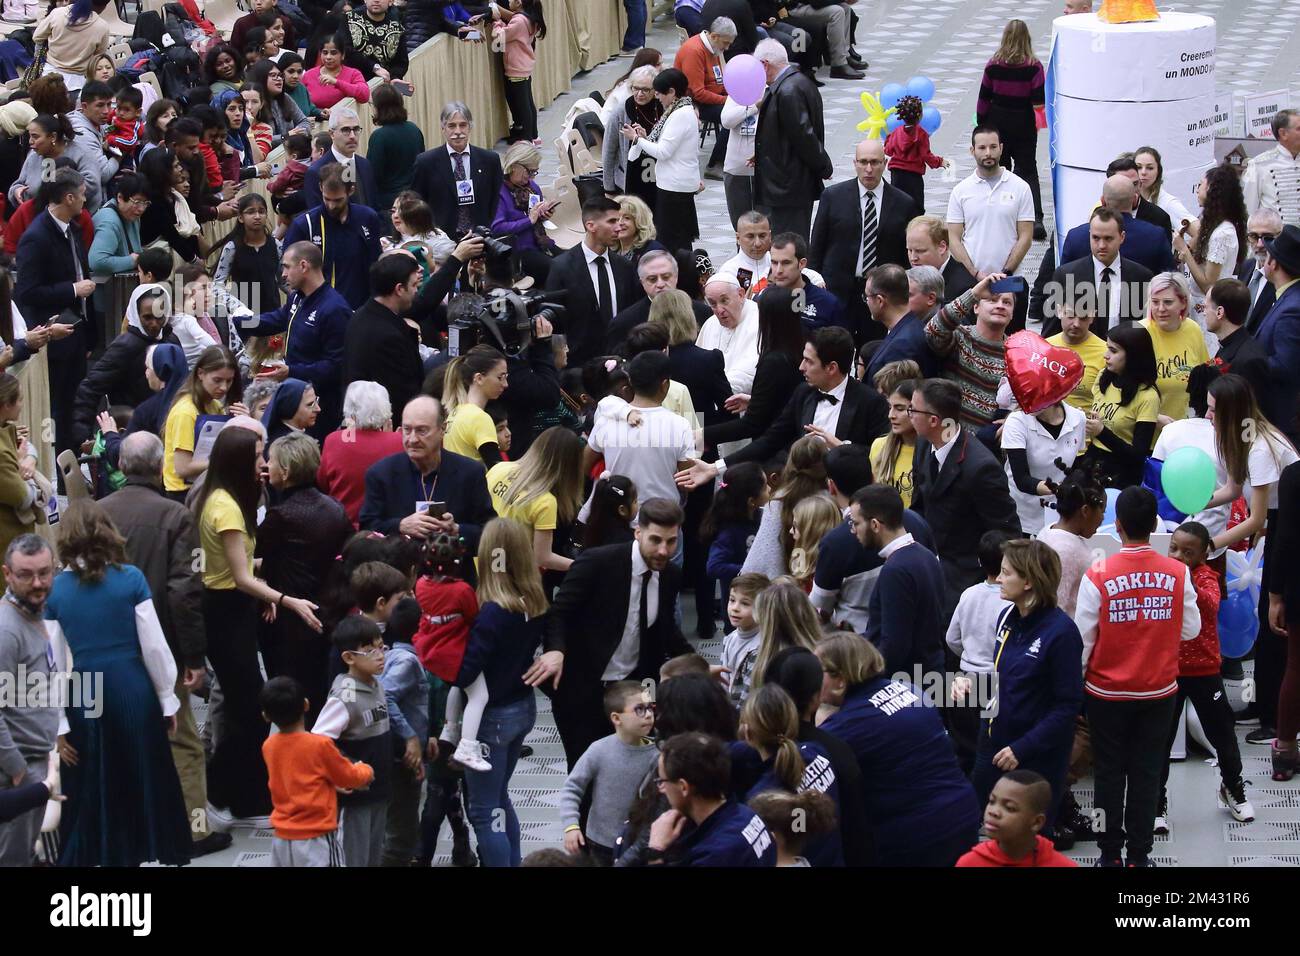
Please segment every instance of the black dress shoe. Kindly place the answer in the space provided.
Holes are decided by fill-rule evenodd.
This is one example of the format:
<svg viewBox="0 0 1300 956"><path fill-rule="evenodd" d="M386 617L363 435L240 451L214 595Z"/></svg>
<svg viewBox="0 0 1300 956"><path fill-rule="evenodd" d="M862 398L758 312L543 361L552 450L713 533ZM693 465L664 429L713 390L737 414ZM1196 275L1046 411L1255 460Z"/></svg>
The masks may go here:
<svg viewBox="0 0 1300 956"><path fill-rule="evenodd" d="M193 842L191 850L193 859L226 849L231 846L233 839L230 833L213 831L200 840Z"/></svg>
<svg viewBox="0 0 1300 956"><path fill-rule="evenodd" d="M849 66L859 70L866 70L869 66L868 62L850 53L846 60Z"/></svg>
<svg viewBox="0 0 1300 956"><path fill-rule="evenodd" d="M865 74L845 64L841 66L832 66L830 73L830 77L835 79L858 80L864 78Z"/></svg>

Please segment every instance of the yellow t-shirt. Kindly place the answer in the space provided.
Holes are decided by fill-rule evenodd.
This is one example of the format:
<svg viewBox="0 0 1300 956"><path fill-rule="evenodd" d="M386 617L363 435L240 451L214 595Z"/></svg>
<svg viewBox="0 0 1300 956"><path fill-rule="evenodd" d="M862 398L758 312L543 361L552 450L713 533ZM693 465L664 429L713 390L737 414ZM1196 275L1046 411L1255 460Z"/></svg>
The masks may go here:
<svg viewBox="0 0 1300 956"><path fill-rule="evenodd" d="M243 514L234 498L222 488L211 493L205 503L199 525L200 539L204 560L203 583L206 588L221 590L234 589L236 585L233 573L226 559L221 532L233 530L242 532L250 575L254 568L255 532L250 534L245 525Z"/></svg>
<svg viewBox="0 0 1300 956"><path fill-rule="evenodd" d="M1177 421L1186 418L1189 405L1187 385L1191 368L1210 361L1202 330L1194 320L1185 319L1174 333L1165 332L1151 319L1145 319L1140 323L1151 335L1157 363L1157 382L1160 392L1160 413Z"/></svg>
<svg viewBox="0 0 1300 956"><path fill-rule="evenodd" d="M875 475L877 480L891 485L899 492L905 507L910 507L914 486L913 473L914 445L902 445L893 466L893 473L887 476ZM874 440L870 449L870 457L874 469L877 458L883 453L884 445L889 436L883 435Z"/></svg>
<svg viewBox="0 0 1300 956"><path fill-rule="evenodd" d="M195 426L199 412L188 394L183 394L173 405L167 416L164 429L164 490L175 492L188 490L191 483L180 478L174 468L174 450L182 450L193 453L195 445ZM223 413L219 402L211 401L205 414L214 415Z"/></svg>
<svg viewBox="0 0 1300 956"><path fill-rule="evenodd" d="M497 429L492 419L482 408L467 402L458 405L450 418L444 441L444 447L456 454L464 456L482 464L482 458L478 449L483 445L497 442Z"/></svg>
<svg viewBox="0 0 1300 956"><path fill-rule="evenodd" d="M1156 390L1149 387L1141 388L1128 405L1121 405L1121 390L1112 383L1097 397L1092 409L1111 432L1127 443L1132 443L1135 425L1140 422L1156 422L1160 411L1160 403ZM1109 451L1100 437L1095 440L1099 446Z"/></svg>
<svg viewBox="0 0 1300 956"><path fill-rule="evenodd" d="M1085 341L1077 346L1066 341L1063 332L1046 339L1049 345L1067 348L1079 355L1084 365L1084 376L1066 400L1068 404L1086 413L1092 409L1095 399L1095 383L1103 368L1107 344L1099 337L1090 333Z"/></svg>
<svg viewBox="0 0 1300 956"><path fill-rule="evenodd" d="M548 492L533 498L522 506L506 504L505 500L519 462L501 462L487 472L487 481L494 509L498 516L512 519L526 526L530 532L541 531L554 531L557 526L557 501L554 495Z"/></svg>

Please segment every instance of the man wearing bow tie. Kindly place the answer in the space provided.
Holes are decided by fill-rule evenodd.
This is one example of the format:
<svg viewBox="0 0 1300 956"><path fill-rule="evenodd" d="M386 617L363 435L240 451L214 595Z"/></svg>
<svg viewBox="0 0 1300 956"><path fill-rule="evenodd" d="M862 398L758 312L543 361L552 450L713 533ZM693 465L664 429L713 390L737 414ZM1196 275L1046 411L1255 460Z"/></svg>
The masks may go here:
<svg viewBox="0 0 1300 956"><path fill-rule="evenodd" d="M749 461L765 462L779 453L784 453L797 440L807 434L816 434L832 448L847 442L867 446L888 429L888 407L883 396L850 377L855 350L852 337L844 328L829 327L816 330L805 346L800 368L806 382L797 387L789 402L765 432L747 446L713 464L697 461L676 476L679 486L695 488L724 473L729 465Z"/></svg>

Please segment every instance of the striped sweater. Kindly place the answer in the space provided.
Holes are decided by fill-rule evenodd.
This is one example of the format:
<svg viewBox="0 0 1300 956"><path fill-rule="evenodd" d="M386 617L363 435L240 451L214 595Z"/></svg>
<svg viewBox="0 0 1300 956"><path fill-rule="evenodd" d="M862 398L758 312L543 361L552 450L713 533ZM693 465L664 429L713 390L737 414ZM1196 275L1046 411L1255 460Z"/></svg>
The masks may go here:
<svg viewBox="0 0 1300 956"><path fill-rule="evenodd" d="M1023 109L1026 113L1045 102L1045 74L1041 63L1037 61L1028 64L1012 65L991 59L986 65L982 79L977 104L977 119L982 123L992 106L1010 110Z"/></svg>
<svg viewBox="0 0 1300 956"><path fill-rule="evenodd" d="M943 376L959 384L962 391L962 426L974 432L994 420L998 410L997 393L1000 382L1005 375L1005 339L989 340L978 335L974 326L965 326L961 321L974 310L975 292L971 290L949 303L929 320L925 328L926 339L931 350L944 359Z"/></svg>

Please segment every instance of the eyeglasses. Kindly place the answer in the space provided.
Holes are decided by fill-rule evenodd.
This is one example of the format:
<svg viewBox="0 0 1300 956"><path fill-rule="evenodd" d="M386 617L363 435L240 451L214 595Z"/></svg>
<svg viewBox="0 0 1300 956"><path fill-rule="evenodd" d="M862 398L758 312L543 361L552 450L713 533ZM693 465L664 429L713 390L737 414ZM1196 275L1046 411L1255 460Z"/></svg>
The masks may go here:
<svg viewBox="0 0 1300 956"><path fill-rule="evenodd" d="M642 718L654 715L657 711L657 705L652 702L634 705L633 711L636 716Z"/></svg>
<svg viewBox="0 0 1300 956"><path fill-rule="evenodd" d="M55 572L53 568L32 571L8 571L10 577L19 582L25 584L37 580L49 580L53 578Z"/></svg>
<svg viewBox="0 0 1300 956"><path fill-rule="evenodd" d="M919 415L929 417L938 417L931 413L927 410L915 408L914 406L908 405L907 409L908 415Z"/></svg>
<svg viewBox="0 0 1300 956"><path fill-rule="evenodd" d="M633 92L649 93L653 93L653 87L633 86L632 89Z"/></svg>
<svg viewBox="0 0 1300 956"><path fill-rule="evenodd" d="M358 649L350 651L354 655L373 659L378 658L383 656L386 648L382 645L375 645L365 649Z"/></svg>
<svg viewBox="0 0 1300 956"><path fill-rule="evenodd" d="M147 209L151 204L151 200L142 198L136 198L134 197L128 200L129 204L140 209Z"/></svg>
<svg viewBox="0 0 1300 956"><path fill-rule="evenodd" d="M1247 232L1247 238L1252 243L1263 241L1272 241L1278 238L1279 233L1263 233Z"/></svg>
<svg viewBox="0 0 1300 956"><path fill-rule="evenodd" d="M359 135L361 131L361 126L347 126L345 127L339 127L338 131L348 135L354 134Z"/></svg>

